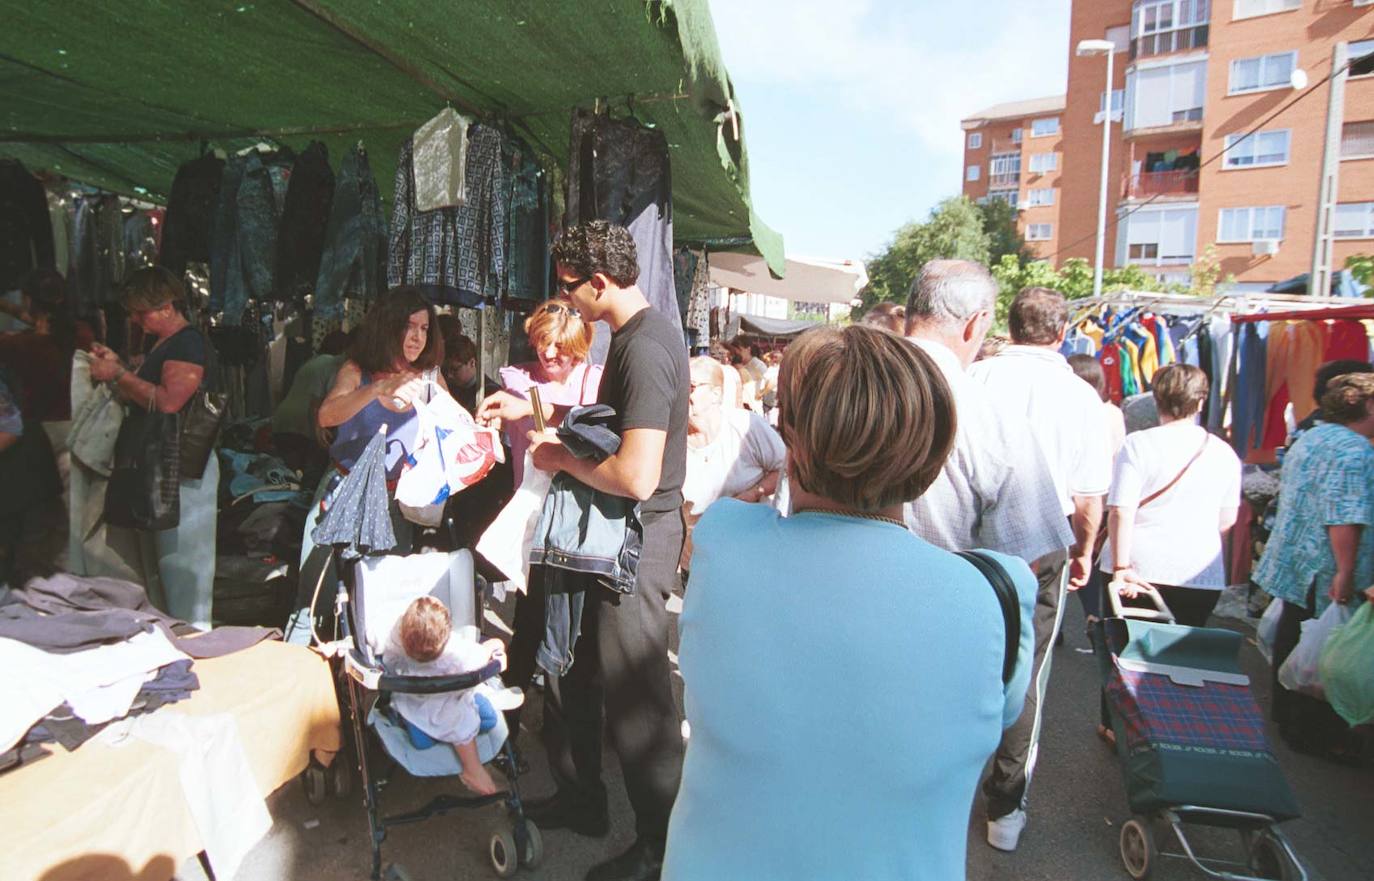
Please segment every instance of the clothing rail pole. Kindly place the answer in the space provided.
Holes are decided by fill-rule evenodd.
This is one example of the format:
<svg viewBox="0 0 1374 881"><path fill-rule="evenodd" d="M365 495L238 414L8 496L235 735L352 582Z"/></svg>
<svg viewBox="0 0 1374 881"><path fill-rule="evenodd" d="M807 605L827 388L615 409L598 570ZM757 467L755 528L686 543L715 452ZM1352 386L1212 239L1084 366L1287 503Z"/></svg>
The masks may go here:
<svg viewBox="0 0 1374 881"><path fill-rule="evenodd" d="M485 396L486 355L485 340L485 310L480 302L477 310L478 326L478 395L477 400L479 404Z"/></svg>

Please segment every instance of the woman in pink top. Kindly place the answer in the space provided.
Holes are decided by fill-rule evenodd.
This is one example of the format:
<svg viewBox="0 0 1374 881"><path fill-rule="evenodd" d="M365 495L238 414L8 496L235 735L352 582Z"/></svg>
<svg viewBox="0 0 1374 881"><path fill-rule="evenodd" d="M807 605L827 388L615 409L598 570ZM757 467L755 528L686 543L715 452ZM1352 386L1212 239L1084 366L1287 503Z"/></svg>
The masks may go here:
<svg viewBox="0 0 1374 881"><path fill-rule="evenodd" d="M523 479L523 458L528 445L527 433L535 428L529 390L538 387L547 423L556 426L571 407L595 403L603 367L586 362L595 327L583 321L565 299L551 299L541 304L526 321L524 326L531 346L537 355L538 361L504 367L498 372L504 388L483 400L477 414L478 421L484 424L503 423L511 447L515 486Z"/></svg>

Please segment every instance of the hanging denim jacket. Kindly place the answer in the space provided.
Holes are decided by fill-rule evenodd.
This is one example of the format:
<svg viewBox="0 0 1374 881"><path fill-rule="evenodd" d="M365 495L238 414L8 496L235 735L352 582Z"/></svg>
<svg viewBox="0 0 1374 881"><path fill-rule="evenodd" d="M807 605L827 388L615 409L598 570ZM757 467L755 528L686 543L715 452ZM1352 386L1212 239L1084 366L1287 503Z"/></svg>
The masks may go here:
<svg viewBox="0 0 1374 881"><path fill-rule="evenodd" d="M633 594L643 540L638 501L595 490L563 472L555 477L545 500L529 551L530 566L540 566L546 595L545 638L537 653L537 663L552 675L562 675L571 666L587 592L599 586L618 594ZM572 455L601 461L618 450L620 440L607 426L615 411L603 404L572 409L557 433Z"/></svg>

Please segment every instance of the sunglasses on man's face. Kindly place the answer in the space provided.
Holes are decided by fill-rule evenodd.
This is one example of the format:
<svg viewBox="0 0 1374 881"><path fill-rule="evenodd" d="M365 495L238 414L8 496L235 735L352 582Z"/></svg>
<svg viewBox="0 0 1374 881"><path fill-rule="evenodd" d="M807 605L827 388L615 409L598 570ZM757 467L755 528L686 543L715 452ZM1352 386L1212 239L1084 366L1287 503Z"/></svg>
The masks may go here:
<svg viewBox="0 0 1374 881"><path fill-rule="evenodd" d="M591 280L592 276L588 276L569 281L560 280L557 285L557 292L564 296L569 296L572 291L577 289Z"/></svg>

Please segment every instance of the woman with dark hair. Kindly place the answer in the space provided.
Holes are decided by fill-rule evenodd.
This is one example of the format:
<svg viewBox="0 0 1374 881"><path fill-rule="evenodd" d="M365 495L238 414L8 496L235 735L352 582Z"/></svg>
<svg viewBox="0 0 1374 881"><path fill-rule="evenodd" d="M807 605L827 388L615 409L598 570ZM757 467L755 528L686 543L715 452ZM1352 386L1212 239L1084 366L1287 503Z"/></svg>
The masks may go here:
<svg viewBox="0 0 1374 881"><path fill-rule="evenodd" d="M1023 707L1030 669L1035 579L1024 562L997 553L993 555L1017 586L1021 631L1014 674L1004 684L1005 620L994 589L974 565L907 532L902 517L903 502L919 496L938 478L956 436L955 400L940 370L924 352L891 332L857 325L808 331L789 346L779 378L780 422L787 446L794 515L785 518L769 507L723 498L698 523L692 577L681 619L680 667L691 737L672 814L662 877L671 881L725 878L945 879L962 877L966 858L967 816L983 766ZM883 774L855 776L852 761L855 743L886 758ZM835 695L850 693L857 670L864 679L860 704L836 715Z"/></svg>
<svg viewBox="0 0 1374 881"><path fill-rule="evenodd" d="M342 478L353 466L372 438L385 425L387 430L386 471L389 486L393 488L417 439L419 426L413 401L427 399L430 384L449 390L441 370L445 351L434 308L414 287L393 288L372 306L356 330L349 354L337 371L331 390L320 404L316 419L320 430L338 430L329 450L334 467L327 470L316 490L302 540L300 567L304 572L315 545L311 535ZM307 609L299 609L287 626L287 641L308 643L311 635ZM399 547L407 548L412 534L407 521L400 517L393 501L392 519Z"/></svg>
<svg viewBox="0 0 1374 881"><path fill-rule="evenodd" d="M390 482L398 479L406 456L415 439L417 427L413 402L430 382L448 390L440 368L444 361L443 338L437 331L436 311L415 288L402 286L389 292L371 308L358 329L348 358L339 369L332 388L318 409L318 426L339 430L330 448L331 457L343 472L350 469L373 435L385 424L388 430L387 476Z"/></svg>
<svg viewBox="0 0 1374 881"><path fill-rule="evenodd" d="M151 267L133 272L124 285L123 302L131 322L156 341L135 371L124 366L115 352L98 343L92 345L91 379L110 383L129 406L168 414L182 412L205 381L208 342L200 332L189 324L184 314L186 295L182 281L164 267ZM219 473L218 456L211 454L202 474L196 478L183 475L180 484L180 522L175 528L142 535L144 573L159 579L168 613L205 630L210 627L215 559ZM159 595L154 587L149 597Z"/></svg>
<svg viewBox="0 0 1374 881"><path fill-rule="evenodd" d="M1374 374L1361 372L1329 377L1321 400L1321 419L1289 449L1283 463L1276 523L1251 579L1282 605L1273 650L1272 715L1289 747L1343 762L1358 761L1361 744L1327 702L1283 687L1276 674L1299 642L1302 622L1319 616L1333 603L1345 605L1374 599L1374 457Z"/></svg>

